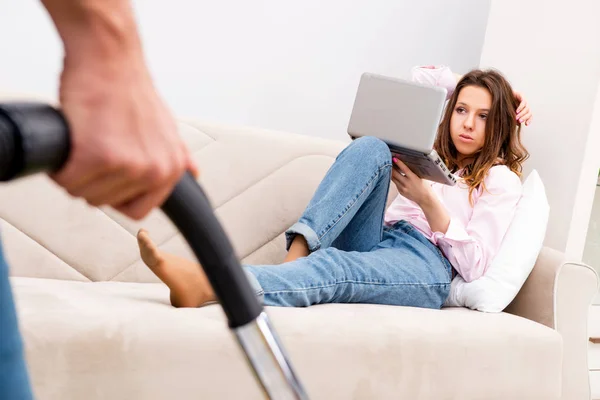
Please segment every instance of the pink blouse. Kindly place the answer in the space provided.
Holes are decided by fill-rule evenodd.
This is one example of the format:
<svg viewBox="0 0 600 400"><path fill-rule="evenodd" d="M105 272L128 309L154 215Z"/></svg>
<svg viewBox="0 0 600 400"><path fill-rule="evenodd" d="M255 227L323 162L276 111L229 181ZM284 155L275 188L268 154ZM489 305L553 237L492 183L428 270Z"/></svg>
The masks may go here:
<svg viewBox="0 0 600 400"><path fill-rule="evenodd" d="M391 225L400 220L404 220L410 223L438 247L466 282L470 282L483 276L498 250L511 221L522 192L520 178L506 166L498 165L491 168L484 182L486 190L480 189L473 191L473 207L469 201L468 186L460 178L455 186L430 182L432 188L450 216L450 223L446 233L432 231L422 209L415 203L399 195L386 211L384 220L387 225ZM413 71L413 79L422 83L440 82L438 69L431 70L420 67L418 75ZM429 76L430 80L418 79L422 75ZM455 81L449 68L447 72ZM446 77L443 83L449 82Z"/></svg>

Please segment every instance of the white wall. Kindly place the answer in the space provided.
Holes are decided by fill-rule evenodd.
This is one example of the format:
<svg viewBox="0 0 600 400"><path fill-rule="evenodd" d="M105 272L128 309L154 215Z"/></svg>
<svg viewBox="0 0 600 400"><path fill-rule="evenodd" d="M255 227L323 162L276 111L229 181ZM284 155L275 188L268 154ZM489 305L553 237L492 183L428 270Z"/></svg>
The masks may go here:
<svg viewBox="0 0 600 400"><path fill-rule="evenodd" d="M372 0L368 1L320 0L289 1L267 0L244 1L140 0L135 2L150 65L160 90L177 114L278 129L345 140L347 123L360 73L367 71L406 77L411 66L418 64L445 63L462 72L478 64L484 37L489 1L474 0L446 1ZM60 64L60 47L48 19L36 0L0 0L0 90L39 92L49 95L55 93Z"/></svg>
<svg viewBox="0 0 600 400"><path fill-rule="evenodd" d="M526 170L537 169L545 183L551 207L551 213L546 242L551 247L566 251L571 258L580 259L582 255L600 159L599 124L592 126L592 116L599 113L600 51L600 0L546 1L494 0L491 6L481 61L482 66L494 66L506 74L516 88L524 93L530 101L534 116L533 125L524 130L524 142L531 154Z"/></svg>

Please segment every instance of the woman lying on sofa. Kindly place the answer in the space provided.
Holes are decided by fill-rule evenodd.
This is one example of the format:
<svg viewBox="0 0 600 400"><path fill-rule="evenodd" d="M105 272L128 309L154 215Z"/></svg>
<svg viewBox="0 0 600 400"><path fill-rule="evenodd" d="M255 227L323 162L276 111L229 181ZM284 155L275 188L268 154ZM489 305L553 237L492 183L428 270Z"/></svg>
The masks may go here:
<svg viewBox="0 0 600 400"><path fill-rule="evenodd" d="M286 233L288 253L282 265L244 265L250 281L265 305L300 307L323 303L370 303L435 308L441 308L449 294L451 281L457 272L468 282L482 277L497 252L511 221L521 194L521 165L528 155L520 140L521 123L530 124L532 113L499 72L472 70L457 81L449 68L421 67L413 70L413 80L448 86L449 100L435 141L435 149L459 178L458 185L448 186L419 179L402 161L391 158L390 150L382 140L371 137L358 138L340 153L322 181L301 217ZM172 305L176 307L197 307L217 299L202 270L197 263L159 250L142 229L137 235L141 256L146 265L170 288ZM390 182L396 184L399 194L389 208L385 209Z"/></svg>

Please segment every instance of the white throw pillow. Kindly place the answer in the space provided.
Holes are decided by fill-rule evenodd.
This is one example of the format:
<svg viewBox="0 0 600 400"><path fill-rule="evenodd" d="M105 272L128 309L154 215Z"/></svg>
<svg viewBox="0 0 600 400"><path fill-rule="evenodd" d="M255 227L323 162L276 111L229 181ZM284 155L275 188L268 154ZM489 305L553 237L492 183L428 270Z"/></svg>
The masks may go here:
<svg viewBox="0 0 600 400"><path fill-rule="evenodd" d="M534 169L529 175L523 185L523 192L517 206L515 214L498 252L484 276L474 281L467 283L458 275L452 282L450 295L444 306L458 306L486 312L500 312L506 308L518 293L532 270L543 245L546 231L549 213L549 206L546 196L544 186L538 174Z"/></svg>

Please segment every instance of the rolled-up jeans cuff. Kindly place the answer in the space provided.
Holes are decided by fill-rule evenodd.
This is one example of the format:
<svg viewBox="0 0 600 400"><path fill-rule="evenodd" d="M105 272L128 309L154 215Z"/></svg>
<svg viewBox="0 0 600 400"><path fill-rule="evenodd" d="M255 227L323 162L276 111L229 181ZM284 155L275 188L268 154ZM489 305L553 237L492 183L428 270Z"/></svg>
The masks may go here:
<svg viewBox="0 0 600 400"><path fill-rule="evenodd" d="M245 266L243 269L247 277L254 292L258 298L261 303L263 303L264 297L264 290L258 281L255 275L251 272L249 267Z"/></svg>
<svg viewBox="0 0 600 400"><path fill-rule="evenodd" d="M297 222L285 232L286 240L286 250L290 251L289 250L294 239L296 235L300 234L304 237L308 245L309 250L311 253L317 250L321 247L321 243L315 231L307 225L301 222Z"/></svg>

